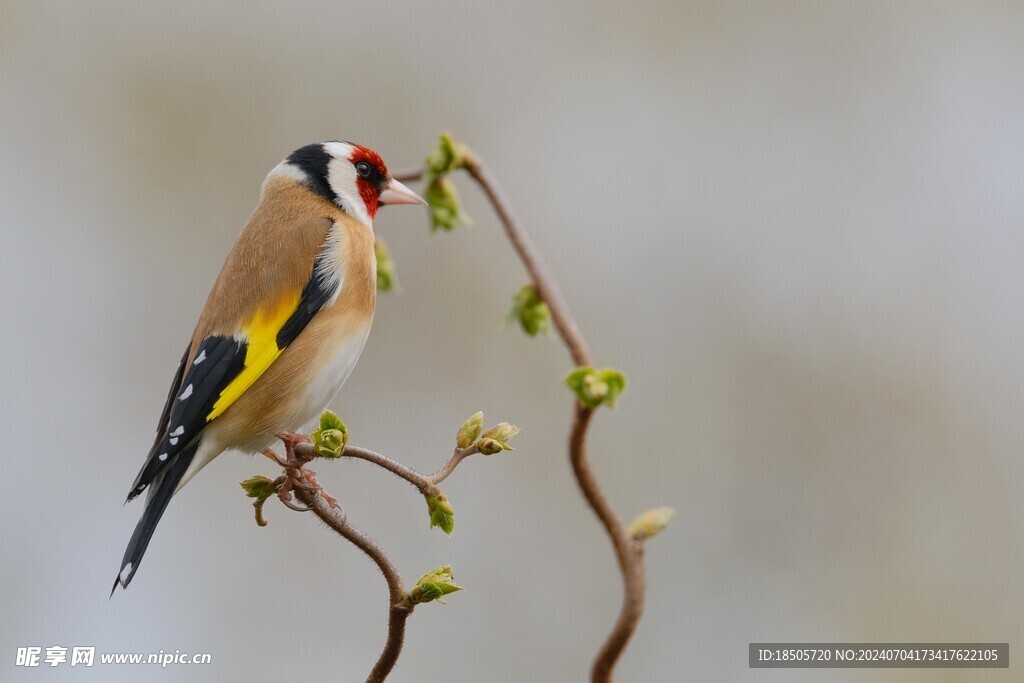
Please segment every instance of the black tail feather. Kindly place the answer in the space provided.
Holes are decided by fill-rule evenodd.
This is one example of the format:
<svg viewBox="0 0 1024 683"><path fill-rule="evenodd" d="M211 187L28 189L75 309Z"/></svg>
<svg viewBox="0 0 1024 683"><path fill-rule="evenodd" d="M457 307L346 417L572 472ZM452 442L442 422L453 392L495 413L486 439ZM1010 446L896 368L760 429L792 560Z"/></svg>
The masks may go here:
<svg viewBox="0 0 1024 683"><path fill-rule="evenodd" d="M120 570L114 582L111 593L120 585L125 588L129 585L145 553L154 531L178 485L195 456L200 440L197 439L174 457L172 463L149 487L145 508L126 549Z"/></svg>

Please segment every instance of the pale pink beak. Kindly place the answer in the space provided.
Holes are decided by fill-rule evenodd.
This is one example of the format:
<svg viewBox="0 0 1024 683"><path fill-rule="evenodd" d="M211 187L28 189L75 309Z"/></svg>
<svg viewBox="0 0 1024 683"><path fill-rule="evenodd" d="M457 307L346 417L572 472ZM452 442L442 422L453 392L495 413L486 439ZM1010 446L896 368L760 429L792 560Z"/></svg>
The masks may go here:
<svg viewBox="0 0 1024 683"><path fill-rule="evenodd" d="M380 205L395 205L400 204L427 205L427 202L403 184L392 178L388 180L386 187L380 194L378 200Z"/></svg>

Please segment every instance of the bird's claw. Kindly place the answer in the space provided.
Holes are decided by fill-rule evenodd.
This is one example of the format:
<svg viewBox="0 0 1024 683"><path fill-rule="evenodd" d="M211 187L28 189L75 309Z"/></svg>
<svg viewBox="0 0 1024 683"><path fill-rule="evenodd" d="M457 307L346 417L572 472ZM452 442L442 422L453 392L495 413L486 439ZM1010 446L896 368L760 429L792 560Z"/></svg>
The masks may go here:
<svg viewBox="0 0 1024 683"><path fill-rule="evenodd" d="M308 470L304 470L307 482L311 485L311 490L320 494L331 508L338 508L337 499L330 495L326 491L318 481L315 472Z"/></svg>
<svg viewBox="0 0 1024 683"><path fill-rule="evenodd" d="M281 497L281 502L287 507L295 511L300 512L310 512L312 508L305 507L298 505L291 501L291 497L290 495L286 497Z"/></svg>
<svg viewBox="0 0 1024 683"><path fill-rule="evenodd" d="M304 443L309 441L309 437L305 435L295 433L287 431L279 431L274 435L285 444L286 448L292 449L299 444Z"/></svg>
<svg viewBox="0 0 1024 683"><path fill-rule="evenodd" d="M285 470L285 477L277 492L279 498L286 507L298 511L310 511L310 508L296 505L293 501L293 489L299 489L308 493L320 495L333 509L338 507L337 500L325 491L318 481L314 472L305 468L308 459L296 455L295 450L296 445L309 441L307 436L283 431L276 433L276 437L280 439L284 445L286 451L283 457L271 449L263 449L262 454L275 462Z"/></svg>
<svg viewBox="0 0 1024 683"><path fill-rule="evenodd" d="M318 492L318 488L316 486L310 485L304 482L300 478L296 478L292 480L292 487L306 491L312 493ZM309 471L303 471L307 476L307 480L308 478Z"/></svg>
<svg viewBox="0 0 1024 683"><path fill-rule="evenodd" d="M262 454L270 459L280 466L286 468L293 465L286 461L282 459L276 452L271 449L267 448L262 451Z"/></svg>
<svg viewBox="0 0 1024 683"><path fill-rule="evenodd" d="M299 512L305 512L310 511L310 508L299 506L293 502L293 496L291 492L295 482L291 477L279 487L277 494L279 499L286 507Z"/></svg>

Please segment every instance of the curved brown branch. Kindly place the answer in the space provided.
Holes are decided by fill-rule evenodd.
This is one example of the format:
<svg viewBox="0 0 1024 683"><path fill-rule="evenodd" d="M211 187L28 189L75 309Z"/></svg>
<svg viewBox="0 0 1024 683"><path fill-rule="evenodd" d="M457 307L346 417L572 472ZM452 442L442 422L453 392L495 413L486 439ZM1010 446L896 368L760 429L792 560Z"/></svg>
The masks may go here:
<svg viewBox="0 0 1024 683"><path fill-rule="evenodd" d="M644 608L645 584L642 546L630 538L599 486L586 457L586 434L594 410L576 404L569 444L569 455L575 477L585 499L599 519L611 539L623 579L624 597L619 616L593 664L591 674L593 683L606 683L612 680L613 668L636 629ZM555 327L577 366L592 365L589 347L574 319L555 279L490 171L473 153L468 153L464 168L485 193L502 223L506 234L525 267L538 294L548 305ZM423 178L423 169L394 174L400 181L413 181Z"/></svg>
<svg viewBox="0 0 1024 683"><path fill-rule="evenodd" d="M412 612L412 608L404 604L405 590L401 577L396 568L382 548L371 538L349 523L341 509L328 503L324 495L317 489L295 487L295 494L313 513L332 529L363 551L377 566L387 582L389 594L389 619L387 640L383 650L367 679L367 683L380 683L384 681L395 666L403 645L406 620Z"/></svg>
<svg viewBox="0 0 1024 683"><path fill-rule="evenodd" d="M479 443L475 443L465 448L460 449L456 448L453 454L449 459L444 466L427 477L430 483L435 486L439 484L452 474L457 466L466 458L474 454L479 453L478 447Z"/></svg>
<svg viewBox="0 0 1024 683"><path fill-rule="evenodd" d="M426 493L430 486L430 482L426 476L380 453L360 447L346 446L343 452L343 457L357 458L374 464L390 472L412 484L422 493Z"/></svg>
<svg viewBox="0 0 1024 683"><path fill-rule="evenodd" d="M360 549L375 563L385 579L389 592L388 636L383 650L367 679L367 683L382 683L394 668L403 647L406 621L414 608L406 598L406 592L399 572L379 544L350 523L333 497L324 490L311 470L305 469L305 465L318 457L313 446L305 436L283 432L278 434L285 446L285 454L283 458L268 449L264 454L285 469L285 475L275 481L281 502L290 508L299 511L311 511L333 530ZM435 485L446 478L463 459L479 451L475 443L467 448L457 449L444 466L433 475L425 476L379 453L363 448L350 446L345 448L345 456L362 459L377 465L410 482L425 494L440 494ZM261 523L262 499L257 504L257 523ZM307 507L301 508L291 503L292 494Z"/></svg>
<svg viewBox="0 0 1024 683"><path fill-rule="evenodd" d="M586 433L594 411L577 403L569 443L570 459L576 479L585 498L598 517L612 541L625 587L622 606L615 625L600 650L592 665L592 681L610 681L615 664L627 645L643 614L646 589L643 561L643 544L631 538L606 499L601 493L596 480L586 458Z"/></svg>
<svg viewBox="0 0 1024 683"><path fill-rule="evenodd" d="M504 194L486 166L471 154L466 166L467 171L484 191L502 222L508 237L530 276L539 296L547 303L556 329L567 347L576 365L591 365L592 361L588 345L571 314L557 282L551 274L547 265L514 212Z"/></svg>
<svg viewBox="0 0 1024 683"><path fill-rule="evenodd" d="M390 472L412 484L422 493L436 493L436 486L447 478L465 458L480 451L475 443L469 447L455 450L453 454L442 468L430 475L424 475L382 454L365 448L350 446L346 446L342 457L350 457L364 460L372 463Z"/></svg>

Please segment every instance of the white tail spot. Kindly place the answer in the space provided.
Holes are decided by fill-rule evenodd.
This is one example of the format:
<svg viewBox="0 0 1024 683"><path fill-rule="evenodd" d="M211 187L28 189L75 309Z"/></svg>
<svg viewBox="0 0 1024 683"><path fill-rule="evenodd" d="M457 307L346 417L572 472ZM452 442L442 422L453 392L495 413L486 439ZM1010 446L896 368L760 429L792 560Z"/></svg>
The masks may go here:
<svg viewBox="0 0 1024 683"><path fill-rule="evenodd" d="M183 425L179 425L174 431L170 433L170 436L180 436L184 433L184 429Z"/></svg>
<svg viewBox="0 0 1024 683"><path fill-rule="evenodd" d="M193 391L193 385L190 383L185 389L179 397L179 400L184 400L191 396Z"/></svg>
<svg viewBox="0 0 1024 683"><path fill-rule="evenodd" d="M178 437L171 437L169 440L170 445L175 445L178 443L179 439Z"/></svg>
<svg viewBox="0 0 1024 683"><path fill-rule="evenodd" d="M121 584L124 585L131 574L133 566L130 561L122 570L118 577Z"/></svg>
<svg viewBox="0 0 1024 683"><path fill-rule="evenodd" d="M158 456L158 458L160 461L164 461L167 459L168 455L168 453L163 453Z"/></svg>

